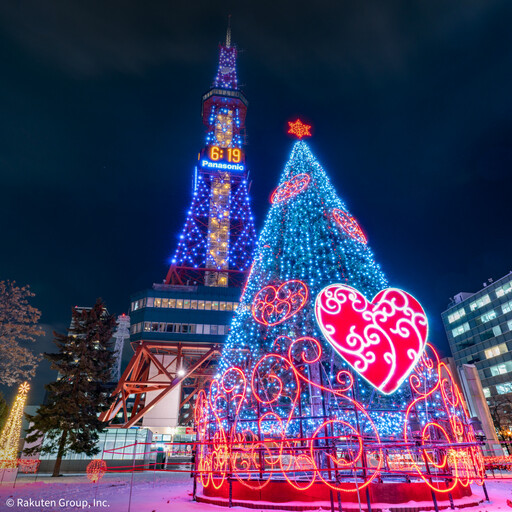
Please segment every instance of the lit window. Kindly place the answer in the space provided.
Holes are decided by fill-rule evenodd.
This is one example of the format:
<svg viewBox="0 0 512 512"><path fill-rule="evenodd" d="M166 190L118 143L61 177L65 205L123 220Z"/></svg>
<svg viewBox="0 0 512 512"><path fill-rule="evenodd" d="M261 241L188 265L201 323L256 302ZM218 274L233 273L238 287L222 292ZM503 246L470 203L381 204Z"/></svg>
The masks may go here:
<svg viewBox="0 0 512 512"><path fill-rule="evenodd" d="M512 331L512 320L507 322L507 326L509 331Z"/></svg>
<svg viewBox="0 0 512 512"><path fill-rule="evenodd" d="M454 338L466 332L471 328L469 328L469 324L470 323L466 322L465 323L460 326L459 326L452 330L452 335Z"/></svg>
<svg viewBox="0 0 512 512"><path fill-rule="evenodd" d="M498 364L498 365L491 366L490 369L492 376L495 376L504 374L508 373L512 371L512 361L508 361L508 362Z"/></svg>
<svg viewBox="0 0 512 512"><path fill-rule="evenodd" d="M511 311L512 311L512 301L509 301L501 306L503 314L507 313Z"/></svg>
<svg viewBox="0 0 512 512"><path fill-rule="evenodd" d="M473 311L490 303L490 298L488 294L486 294L475 301L469 304L470 310Z"/></svg>
<svg viewBox="0 0 512 512"><path fill-rule="evenodd" d="M183 307L183 300L181 299L177 299L176 302L176 308L182 309Z"/></svg>
<svg viewBox="0 0 512 512"><path fill-rule="evenodd" d="M210 325L206 324L207 325L203 325L203 334L210 334Z"/></svg>
<svg viewBox="0 0 512 512"><path fill-rule="evenodd" d="M498 336L502 334L502 331L500 326L496 326L492 328L492 329L494 336Z"/></svg>
<svg viewBox="0 0 512 512"><path fill-rule="evenodd" d="M201 324L196 324L196 333L199 334L203 334L203 325Z"/></svg>
<svg viewBox="0 0 512 512"><path fill-rule="evenodd" d="M448 322L451 323L465 316L466 313L465 312L464 308L462 308L449 315L448 316Z"/></svg>
<svg viewBox="0 0 512 512"><path fill-rule="evenodd" d="M209 301L205 301L205 310L211 310L212 308L212 303Z"/></svg>
<svg viewBox="0 0 512 512"><path fill-rule="evenodd" d="M153 307L154 299L153 297L149 297L147 300L147 307ZM138 301L141 302L143 303L139 305L141 306L139 307L144 307L146 305L146 301L145 299L142 301Z"/></svg>
<svg viewBox="0 0 512 512"><path fill-rule="evenodd" d="M154 307L161 307L161 298L155 298L154 301Z"/></svg>
<svg viewBox="0 0 512 512"><path fill-rule="evenodd" d="M505 382L507 383L498 384L496 385L496 389L498 394L503 394L512 393L512 382Z"/></svg>
<svg viewBox="0 0 512 512"><path fill-rule="evenodd" d="M233 307L233 304L231 302L227 302L226 305L226 310L228 311L232 311Z"/></svg>
<svg viewBox="0 0 512 512"><path fill-rule="evenodd" d="M189 301L188 299L183 301L183 308L186 309L190 309L190 299Z"/></svg>
<svg viewBox="0 0 512 512"><path fill-rule="evenodd" d="M495 311L493 310L491 310L485 313L480 317L480 321L481 323L485 323L491 320L496 318L497 315Z"/></svg>
<svg viewBox="0 0 512 512"><path fill-rule="evenodd" d="M509 281L509 282L502 286L496 289L496 295L498 298L503 296L507 294L512 292L512 281Z"/></svg>
<svg viewBox="0 0 512 512"><path fill-rule="evenodd" d="M225 311L226 309L226 302L220 302L219 305L219 310L221 311Z"/></svg>
<svg viewBox="0 0 512 512"><path fill-rule="evenodd" d="M485 350L485 355L487 359L489 359L505 353L507 352L507 347L505 343L504 343L497 345Z"/></svg>
<svg viewBox="0 0 512 512"><path fill-rule="evenodd" d="M169 299L169 308L175 308L176 306L176 300L174 299Z"/></svg>
<svg viewBox="0 0 512 512"><path fill-rule="evenodd" d="M210 325L210 334L215 335L219 334L218 333L218 326L216 325Z"/></svg>
<svg viewBox="0 0 512 512"><path fill-rule="evenodd" d="M150 332L151 330L151 323L149 322L144 322L144 331L146 332Z"/></svg>
<svg viewBox="0 0 512 512"><path fill-rule="evenodd" d="M204 310L205 308L205 301L200 300L199 302L198 300L198 309L200 310Z"/></svg>
<svg viewBox="0 0 512 512"><path fill-rule="evenodd" d="M219 308L219 302L217 301L213 301L212 304L212 310L218 310Z"/></svg>
<svg viewBox="0 0 512 512"><path fill-rule="evenodd" d="M190 303L190 308L193 309L197 309L197 300L191 300Z"/></svg>
<svg viewBox="0 0 512 512"><path fill-rule="evenodd" d="M484 396L487 398L489 398L491 396L490 389L489 387L486 387L482 388Z"/></svg>

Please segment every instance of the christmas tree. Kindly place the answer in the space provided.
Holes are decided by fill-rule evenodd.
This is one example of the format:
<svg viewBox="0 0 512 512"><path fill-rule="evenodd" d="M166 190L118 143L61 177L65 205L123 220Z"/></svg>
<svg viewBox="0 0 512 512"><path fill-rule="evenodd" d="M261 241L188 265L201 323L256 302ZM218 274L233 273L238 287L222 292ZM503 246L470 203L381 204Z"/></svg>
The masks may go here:
<svg viewBox="0 0 512 512"><path fill-rule="evenodd" d="M28 392L30 388L29 383L25 382L20 385L16 398L0 435L0 469L7 468L12 468L16 467L23 414Z"/></svg>
<svg viewBox="0 0 512 512"><path fill-rule="evenodd" d="M45 386L48 393L46 402L40 407L35 415L27 417L31 424L26 440L28 444L37 443L32 447L25 450L25 454L44 453L55 453L57 457L52 476L59 476L62 457L69 452L84 453L90 457L98 452L98 434L106 425L97 418L101 412L107 410L112 400L110 396L111 388L109 384L115 360L111 339L116 325L114 316L108 314L102 301L99 298L93 308L73 308L72 313L72 321L67 335L56 333L54 341L58 348L58 352L54 354L45 354L53 369L59 372L57 380ZM44 434L43 444L38 443Z"/></svg>
<svg viewBox="0 0 512 512"><path fill-rule="evenodd" d="M341 492L359 491L391 471L407 472L439 492L452 492L459 483L467 487L472 478L482 476L481 456L460 395L448 371L427 341L427 318L420 304L410 294L389 286L369 247L366 235L335 191L327 175L304 141L297 141L271 199L272 204L259 239L256 255L221 359L219 371L207 394L202 392L196 407L196 423L201 444L198 467L204 489L220 489L231 475L250 490L262 489L272 480L284 480L297 490L308 490L314 483ZM299 122L290 125L301 139L309 127ZM410 440L423 445L423 450L411 448ZM431 474L445 475L434 481ZM447 485L446 473L454 476Z"/></svg>

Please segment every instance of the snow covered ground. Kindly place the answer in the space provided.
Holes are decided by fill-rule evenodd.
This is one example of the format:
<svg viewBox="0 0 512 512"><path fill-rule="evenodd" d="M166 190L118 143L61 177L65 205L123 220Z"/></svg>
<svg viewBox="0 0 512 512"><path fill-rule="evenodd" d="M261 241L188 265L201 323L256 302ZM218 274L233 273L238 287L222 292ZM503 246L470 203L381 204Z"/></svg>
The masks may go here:
<svg viewBox="0 0 512 512"><path fill-rule="evenodd" d="M192 480L187 473L146 472L133 474L133 486L131 485L132 473L107 473L98 485L89 483L85 475L68 475L57 479L39 475L36 482L34 475L19 475L14 488L11 484L0 486L0 511L53 512L74 512L85 509L94 512L196 512L213 511L222 512L225 508L192 501ZM512 512L512 507L507 504L507 500L512 500L512 480L495 480L491 479L486 482L491 503L483 502L479 506L462 509L466 512ZM474 485L473 492L480 500L484 500L483 488ZM233 507L239 512L251 509ZM317 510L330 510L324 506Z"/></svg>

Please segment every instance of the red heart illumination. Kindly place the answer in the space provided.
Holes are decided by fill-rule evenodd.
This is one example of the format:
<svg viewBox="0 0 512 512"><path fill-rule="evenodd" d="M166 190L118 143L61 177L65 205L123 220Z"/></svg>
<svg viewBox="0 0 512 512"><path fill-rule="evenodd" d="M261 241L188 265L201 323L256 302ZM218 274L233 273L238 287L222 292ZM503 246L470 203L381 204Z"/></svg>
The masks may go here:
<svg viewBox="0 0 512 512"><path fill-rule="evenodd" d="M258 323L269 326L280 324L294 315L303 308L308 298L309 294L308 288L302 281L296 280L291 280L283 283L278 287L270 285L263 288L257 293L253 301L252 308L252 313L253 317Z"/></svg>
<svg viewBox="0 0 512 512"><path fill-rule="evenodd" d="M302 173L294 176L288 181L285 182L275 189L270 199L272 204L282 202L298 194L307 188L311 178L308 174Z"/></svg>
<svg viewBox="0 0 512 512"><path fill-rule="evenodd" d="M353 367L356 372L384 394L390 394L397 390L416 364L422 353L426 343L428 332L428 323L425 312L417 300L403 290L392 288L381 290L370 303L356 288L341 284L333 284L324 288L317 296L315 304L315 313L317 321L325 337L336 351Z"/></svg>

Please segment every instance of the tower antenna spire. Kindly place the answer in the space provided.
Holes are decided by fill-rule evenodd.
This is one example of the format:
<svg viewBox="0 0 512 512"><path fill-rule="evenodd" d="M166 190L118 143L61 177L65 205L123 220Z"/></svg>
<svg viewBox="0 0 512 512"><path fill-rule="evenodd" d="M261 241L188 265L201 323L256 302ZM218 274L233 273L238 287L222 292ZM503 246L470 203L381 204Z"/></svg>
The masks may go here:
<svg viewBox="0 0 512 512"><path fill-rule="evenodd" d="M229 14L228 17L228 23L226 35L226 45L225 43L226 48L230 48L231 46L231 14Z"/></svg>

